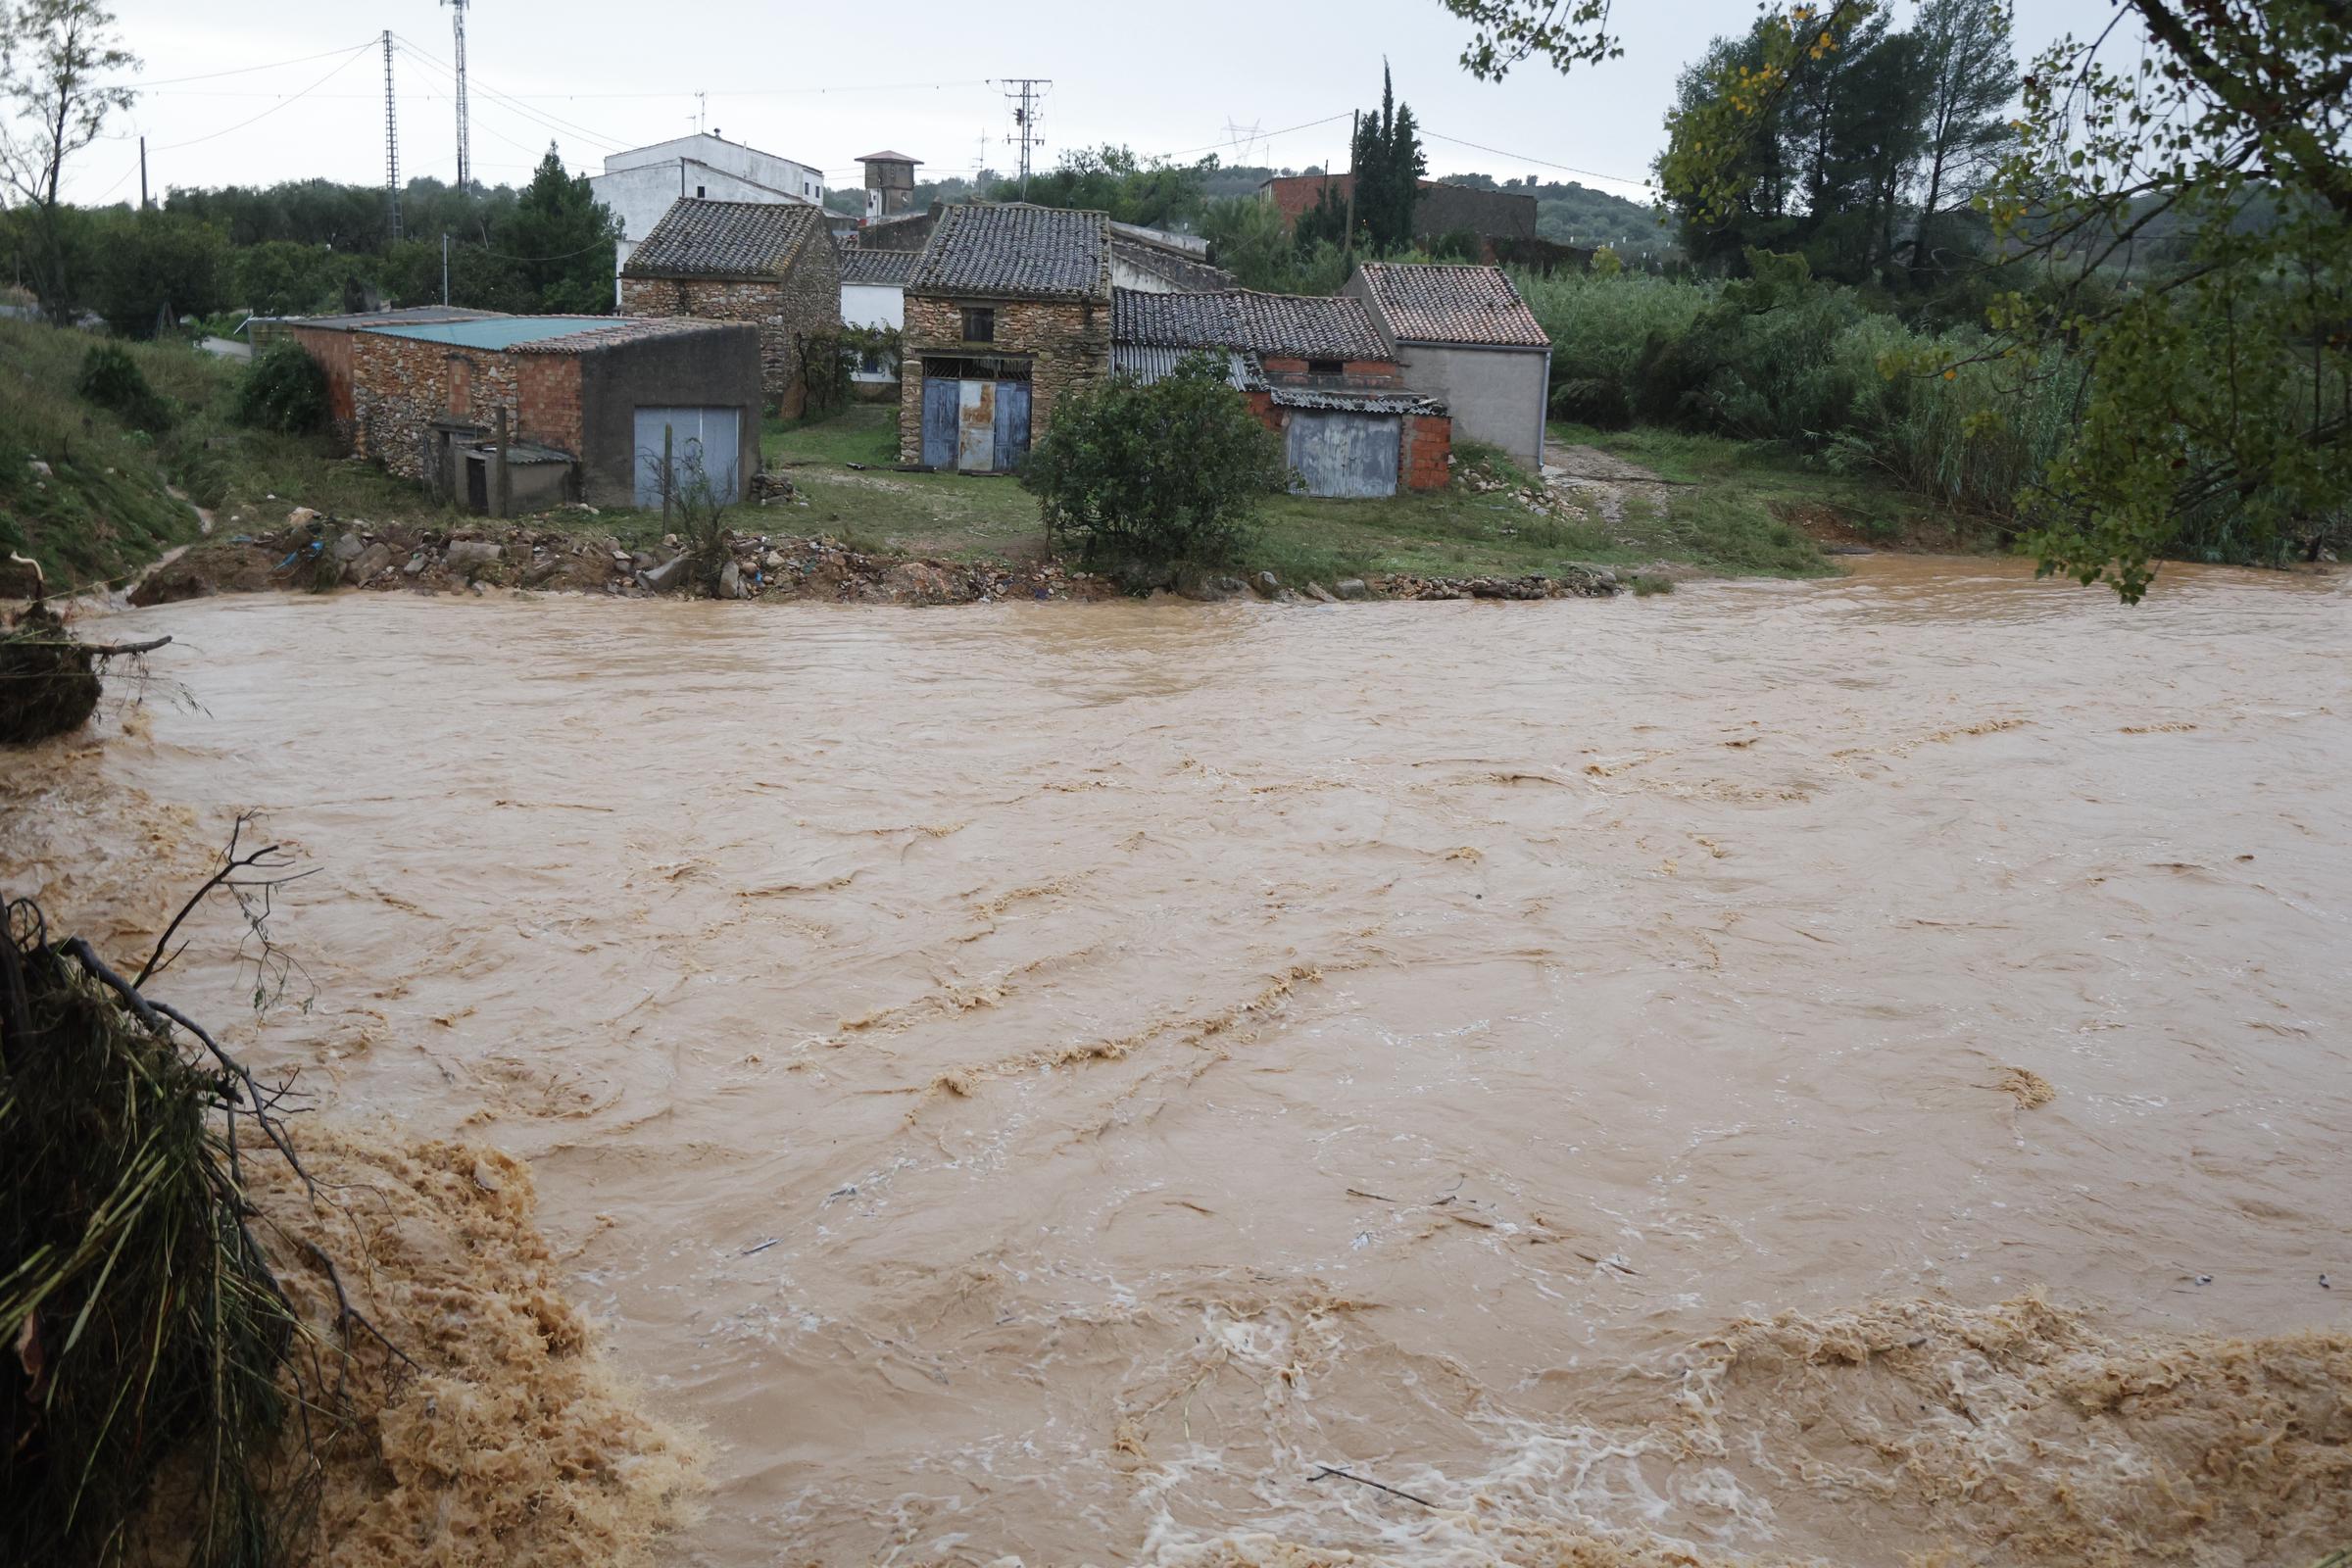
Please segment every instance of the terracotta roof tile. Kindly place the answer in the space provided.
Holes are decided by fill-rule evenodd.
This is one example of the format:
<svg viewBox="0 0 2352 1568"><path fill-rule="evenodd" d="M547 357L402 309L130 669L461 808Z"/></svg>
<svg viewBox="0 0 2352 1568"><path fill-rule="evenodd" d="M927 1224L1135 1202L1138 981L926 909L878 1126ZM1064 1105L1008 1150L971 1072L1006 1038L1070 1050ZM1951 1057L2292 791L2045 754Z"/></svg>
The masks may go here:
<svg viewBox="0 0 2352 1568"><path fill-rule="evenodd" d="M908 276L907 291L919 294L1107 301L1110 293L1109 220L1103 213L1050 209L1020 204L969 204L946 207Z"/></svg>
<svg viewBox="0 0 2352 1568"><path fill-rule="evenodd" d="M906 284L918 253L910 251L871 251L853 248L845 251L842 258L842 280L844 284Z"/></svg>
<svg viewBox="0 0 2352 1568"><path fill-rule="evenodd" d="M1396 339L1411 342L1531 348L1549 347L1550 340L1506 275L1496 267L1365 263L1359 269L1375 308Z"/></svg>
<svg viewBox="0 0 2352 1568"><path fill-rule="evenodd" d="M809 237L822 232L826 215L817 207L797 203L733 202L681 197L673 202L627 259L622 275L715 276L769 276L781 271Z"/></svg>
<svg viewBox="0 0 2352 1568"><path fill-rule="evenodd" d="M1265 355L1388 360L1391 354L1364 303L1348 297L1294 296L1238 289L1206 293L1156 294L1120 289L1114 299L1113 343L1231 348Z"/></svg>

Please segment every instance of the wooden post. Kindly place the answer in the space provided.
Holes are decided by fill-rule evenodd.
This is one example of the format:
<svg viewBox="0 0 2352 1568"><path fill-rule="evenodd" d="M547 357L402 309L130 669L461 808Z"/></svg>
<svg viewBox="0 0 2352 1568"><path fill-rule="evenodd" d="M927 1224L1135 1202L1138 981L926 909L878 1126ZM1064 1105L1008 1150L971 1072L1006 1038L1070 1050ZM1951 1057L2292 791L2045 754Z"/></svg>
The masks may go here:
<svg viewBox="0 0 2352 1568"><path fill-rule="evenodd" d="M509 474L509 423L507 412L502 404L496 411L494 422L494 457L491 503L494 515L505 518L511 510L511 492Z"/></svg>
<svg viewBox="0 0 2352 1568"><path fill-rule="evenodd" d="M673 426L665 420L663 436L662 483L663 526L666 532L672 519L674 473L673 463Z"/></svg>

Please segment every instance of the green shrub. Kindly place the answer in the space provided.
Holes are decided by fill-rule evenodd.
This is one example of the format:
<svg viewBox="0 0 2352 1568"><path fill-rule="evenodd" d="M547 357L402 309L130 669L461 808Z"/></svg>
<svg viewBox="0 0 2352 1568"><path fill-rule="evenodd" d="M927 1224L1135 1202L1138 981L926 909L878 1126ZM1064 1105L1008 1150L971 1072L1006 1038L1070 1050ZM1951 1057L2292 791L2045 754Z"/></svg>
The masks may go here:
<svg viewBox="0 0 2352 1568"><path fill-rule="evenodd" d="M130 353L119 344L101 342L88 349L75 389L82 398L112 413L133 428L154 432L168 429L172 418L168 405L155 393Z"/></svg>
<svg viewBox="0 0 2352 1568"><path fill-rule="evenodd" d="M1261 498L1285 487L1290 477L1280 438L1262 424L1224 378L1225 367L1219 358L1196 354L1155 384L1118 375L1064 395L1052 425L1030 453L1020 482L1037 497L1050 535L1077 540L1088 564L1127 562L1216 564L1232 560L1246 540Z"/></svg>
<svg viewBox="0 0 2352 1568"><path fill-rule="evenodd" d="M235 411L236 420L249 426L290 434L310 433L324 427L329 415L327 385L323 369L297 343L280 340L256 357L238 390Z"/></svg>

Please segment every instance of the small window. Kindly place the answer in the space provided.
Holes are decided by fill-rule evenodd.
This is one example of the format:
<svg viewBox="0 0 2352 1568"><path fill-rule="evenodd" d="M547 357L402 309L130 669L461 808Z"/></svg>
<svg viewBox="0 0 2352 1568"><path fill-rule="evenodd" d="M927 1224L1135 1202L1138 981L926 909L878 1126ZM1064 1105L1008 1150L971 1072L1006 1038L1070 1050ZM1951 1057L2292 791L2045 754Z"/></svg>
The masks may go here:
<svg viewBox="0 0 2352 1568"><path fill-rule="evenodd" d="M696 195L699 200L707 197L707 187L699 184L696 188Z"/></svg>
<svg viewBox="0 0 2352 1568"><path fill-rule="evenodd" d="M1307 372L1316 375L1338 375L1344 372L1345 362L1338 359L1309 359L1307 363Z"/></svg>
<svg viewBox="0 0 2352 1568"><path fill-rule="evenodd" d="M962 325L962 340L968 342L995 342L995 312L993 308L963 308L961 312Z"/></svg>

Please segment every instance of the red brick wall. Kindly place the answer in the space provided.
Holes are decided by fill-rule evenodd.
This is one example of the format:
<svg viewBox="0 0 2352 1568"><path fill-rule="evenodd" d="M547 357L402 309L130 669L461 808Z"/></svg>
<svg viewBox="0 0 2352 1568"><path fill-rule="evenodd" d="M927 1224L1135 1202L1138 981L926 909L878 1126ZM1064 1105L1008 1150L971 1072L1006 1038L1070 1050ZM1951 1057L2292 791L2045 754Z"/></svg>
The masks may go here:
<svg viewBox="0 0 2352 1568"><path fill-rule="evenodd" d="M1443 415L1409 415L1404 417L1400 459L1400 484L1402 488L1417 491L1441 490L1449 482L1450 417Z"/></svg>
<svg viewBox="0 0 2352 1568"><path fill-rule="evenodd" d="M517 355L519 416L515 437L555 448L577 457L587 457L581 401L581 355Z"/></svg>

